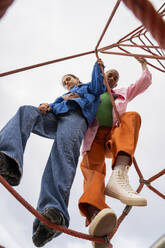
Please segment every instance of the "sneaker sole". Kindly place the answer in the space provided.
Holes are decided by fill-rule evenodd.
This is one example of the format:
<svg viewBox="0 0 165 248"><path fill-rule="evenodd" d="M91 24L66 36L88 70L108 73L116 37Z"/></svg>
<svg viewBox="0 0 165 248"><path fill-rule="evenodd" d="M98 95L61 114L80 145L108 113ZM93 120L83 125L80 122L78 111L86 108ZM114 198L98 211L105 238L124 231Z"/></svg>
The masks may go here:
<svg viewBox="0 0 165 248"><path fill-rule="evenodd" d="M147 200L145 199L140 199L142 200L137 199L137 200L126 197L121 196L111 191L110 192L107 190L105 190L105 194L108 196L113 197L111 198L115 198L119 200L123 203L127 205L134 206L147 206Z"/></svg>
<svg viewBox="0 0 165 248"><path fill-rule="evenodd" d="M117 217L113 210L108 208L106 208L99 212L97 215L91 223L89 229L89 234L94 236L101 237L105 236L110 233L112 232L116 225L117 221ZM106 248L107 246L106 244L102 243L100 243L92 242L94 248Z"/></svg>
<svg viewBox="0 0 165 248"><path fill-rule="evenodd" d="M116 225L117 219L117 217L115 213L112 209L106 208L105 208L97 214L97 215L91 223L89 229L90 236L91 235L101 237L106 235L112 231Z"/></svg>

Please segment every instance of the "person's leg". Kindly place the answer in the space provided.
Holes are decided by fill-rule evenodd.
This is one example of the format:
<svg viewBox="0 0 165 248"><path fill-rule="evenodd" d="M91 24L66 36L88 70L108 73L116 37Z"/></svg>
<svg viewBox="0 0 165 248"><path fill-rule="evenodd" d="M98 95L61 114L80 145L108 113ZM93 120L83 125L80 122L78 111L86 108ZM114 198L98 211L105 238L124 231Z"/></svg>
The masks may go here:
<svg viewBox="0 0 165 248"><path fill-rule="evenodd" d="M138 139L139 131L141 123L140 115L135 112L127 112L121 116L120 120L121 120L120 126L113 129L112 134L111 140L109 142L111 149L113 157L112 162L112 167L113 169L112 174L106 187L105 194L115 198L120 199L124 203L128 205L145 206L147 203L146 199L135 192L129 184L128 171L129 168L132 163L133 158L137 143Z"/></svg>
<svg viewBox="0 0 165 248"><path fill-rule="evenodd" d="M68 227L69 223L69 219L68 206L70 191L76 171L79 156L80 152L80 148L82 140L87 129L87 125L86 121L82 115L80 111L71 111L65 114L58 115L58 124L54 143L42 178L41 189L40 195L37 208L39 212L43 213L46 209L48 211L53 208L59 212L64 218L61 224ZM33 242L37 245L42 246L53 238L60 234L60 233L48 228L42 224L36 219L33 226ZM56 225L60 223L55 220ZM45 237L41 241L41 236ZM53 220L50 221L53 222Z"/></svg>
<svg viewBox="0 0 165 248"><path fill-rule="evenodd" d="M129 165L131 165L133 160L134 155L138 139L140 127L141 125L141 119L140 115L136 112L125 112L120 118L121 123L120 123L119 127L116 127L112 129L112 133L110 142L109 143L112 153L112 167L113 167L116 161L117 155L119 155L119 153L123 152L130 157Z"/></svg>
<svg viewBox="0 0 165 248"><path fill-rule="evenodd" d="M87 226L90 222L91 216L90 212L92 212L91 207L92 206L97 209L101 210L108 207L105 203L105 194L104 196L105 185L104 181L106 172L105 163L105 150L104 146L107 129L99 128L91 147L91 150L84 155L80 166L84 177L84 188L83 186L84 191L82 195L79 200L79 207L81 214L87 218L86 220L86 224Z"/></svg>
<svg viewBox="0 0 165 248"><path fill-rule="evenodd" d="M111 232L114 228L116 224L116 219L117 219L116 215L113 210L109 208L109 207L105 202L105 194L104 196L105 185L104 180L106 171L105 170L105 143L107 134L110 132L110 128L101 127L98 131L90 151L85 154L81 163L81 168L84 178L84 192L79 200L79 208L82 215L86 217L86 226L90 223L89 230L89 235L100 236L104 236ZM106 247L104 244L101 244L93 242L93 247L101 248Z"/></svg>
<svg viewBox="0 0 165 248"><path fill-rule="evenodd" d="M54 115L50 113L45 115L46 116L42 115L39 109L35 107L31 106L23 106L18 109L16 114L8 122L0 132L0 173L10 184L14 186L19 184L23 169L23 155L27 141L29 137L31 132L33 132L48 138L53 138L52 135L53 131L55 134L56 124L56 119ZM49 124L49 134L47 134L47 125L45 128L45 122ZM50 117L47 116L52 116Z"/></svg>

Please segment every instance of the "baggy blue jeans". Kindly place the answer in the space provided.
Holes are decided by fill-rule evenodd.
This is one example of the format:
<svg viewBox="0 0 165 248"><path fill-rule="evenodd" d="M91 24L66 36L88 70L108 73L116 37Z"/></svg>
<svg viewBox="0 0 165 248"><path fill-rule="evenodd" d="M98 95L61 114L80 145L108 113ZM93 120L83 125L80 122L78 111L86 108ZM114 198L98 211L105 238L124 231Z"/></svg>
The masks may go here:
<svg viewBox="0 0 165 248"><path fill-rule="evenodd" d="M75 109L63 114L56 115L50 112L43 115L37 107L29 106L23 106L18 109L16 114L5 126L0 133L0 151L16 161L22 175L23 169L23 155L27 141L31 132L33 133L47 138L54 139L53 145L42 177L41 188L40 194L37 207L38 211L40 212L49 207L53 207L59 210L64 215L66 227L69 225L69 221L68 204L70 191L76 171L76 169L80 152L80 148L82 140L87 129L87 123L79 108ZM37 151L40 149L37 146Z"/></svg>

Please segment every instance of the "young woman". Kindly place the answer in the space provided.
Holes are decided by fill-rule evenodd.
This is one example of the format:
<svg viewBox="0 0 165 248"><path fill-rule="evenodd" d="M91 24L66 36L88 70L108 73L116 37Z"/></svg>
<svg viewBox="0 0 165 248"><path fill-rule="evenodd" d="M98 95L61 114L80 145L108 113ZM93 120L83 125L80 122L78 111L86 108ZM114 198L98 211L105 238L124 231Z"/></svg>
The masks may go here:
<svg viewBox="0 0 165 248"><path fill-rule="evenodd" d="M85 135L83 149L83 159L81 163L81 167L84 178L84 192L79 201L79 206L81 214L86 217L86 225L90 224L89 229L89 234L97 236L104 236L111 232L115 226L117 217L113 210L105 203L105 194L118 199L126 205L143 206L147 205L146 199L135 192L129 183L128 175L128 170L132 162L137 143L141 121L139 113L133 112L125 112L128 103L138 95L146 90L151 84L151 75L147 68L146 63L144 59L138 59L142 66L142 74L140 78L136 83L132 84L127 88L117 89L113 89L117 86L119 78L119 73L115 70L108 70L105 75L110 86L120 118L120 125L116 127L116 121L117 121L109 95L107 91L102 94L100 104L96 114L96 119L88 129ZM105 157L108 157L112 158L112 174L106 188L104 182L106 170L105 167ZM108 246L94 242L93 247L98 248L105 248Z"/></svg>
<svg viewBox="0 0 165 248"><path fill-rule="evenodd" d="M20 107L16 114L5 126L0 133L0 174L7 180L10 185L15 186L19 184L23 169L23 155L27 141L31 132L47 138L55 139L42 177L41 190L37 208L43 215L53 223L69 227L69 221L68 204L70 191L76 171L80 150L81 142L88 127L94 120L99 103L100 95L106 90L103 81L103 77L98 63L102 64L102 60L98 60L95 64L93 69L91 82L85 84L81 84L79 79L75 76L71 74L65 75L62 80L63 85L68 92L62 96L58 97L52 104L45 103L41 104L38 108L33 106L24 106ZM53 238L60 234L58 231L49 228L44 225L36 218L33 227L33 242L37 247L41 247Z"/></svg>

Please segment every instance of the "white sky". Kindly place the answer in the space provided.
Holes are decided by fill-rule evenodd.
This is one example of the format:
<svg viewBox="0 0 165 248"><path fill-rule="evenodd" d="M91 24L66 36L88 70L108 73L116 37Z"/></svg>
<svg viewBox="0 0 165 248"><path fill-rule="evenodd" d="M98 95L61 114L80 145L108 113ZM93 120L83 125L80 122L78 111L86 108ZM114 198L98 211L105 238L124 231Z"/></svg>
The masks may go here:
<svg viewBox="0 0 165 248"><path fill-rule="evenodd" d="M14 4L10 7L7 13L0 21L0 72L6 71L82 52L89 51L94 49L116 1L102 0L79 1L53 0L15 0ZM0 111L1 115L0 124L1 129L5 124L15 113L19 106L27 104L37 106L43 102L52 102L57 97L64 92L60 82L63 75L67 73L72 73L78 75L83 83L90 81L92 68L96 59L94 54L90 55L11 75L0 79ZM153 77L153 84L144 94L139 96L129 105L128 110L140 112L142 119L142 123L140 135L135 157L146 179L154 175L164 168L164 151L165 143L164 138L165 134L164 123L164 96L165 86L163 73L150 67ZM142 193L148 199L148 206L144 208L134 207L129 215L121 225L112 242L115 248L147 248L164 233L164 212L165 202L145 186ZM12 197L4 188L0 187L1 204L0 209L0 244L8 248L34 248L31 239L33 216ZM27 145L24 160L24 173L21 183L16 189L27 201L35 207L37 203L40 187L41 176L51 148L52 141L33 135L32 134ZM121 3L119 8L102 42L101 47L115 42L120 38L140 25L140 23L128 9ZM101 54L107 69L111 67L117 69L120 73L120 81L119 86L126 87L137 80L141 73L141 65L133 58ZM84 218L80 216L77 203L82 191L83 181L79 166L71 192L69 210L71 219L70 228L87 233L88 229L84 227ZM63 234L45 246L47 248L84 248L91 247L90 241L82 240ZM124 208L123 204L116 200L108 198L107 202L119 216ZM136 189L138 185L138 178L133 166L130 172L131 185ZM164 194L164 175L152 184ZM152 0L153 5L158 8L165 0ZM111 161L107 160L107 181L111 171L110 167Z"/></svg>

